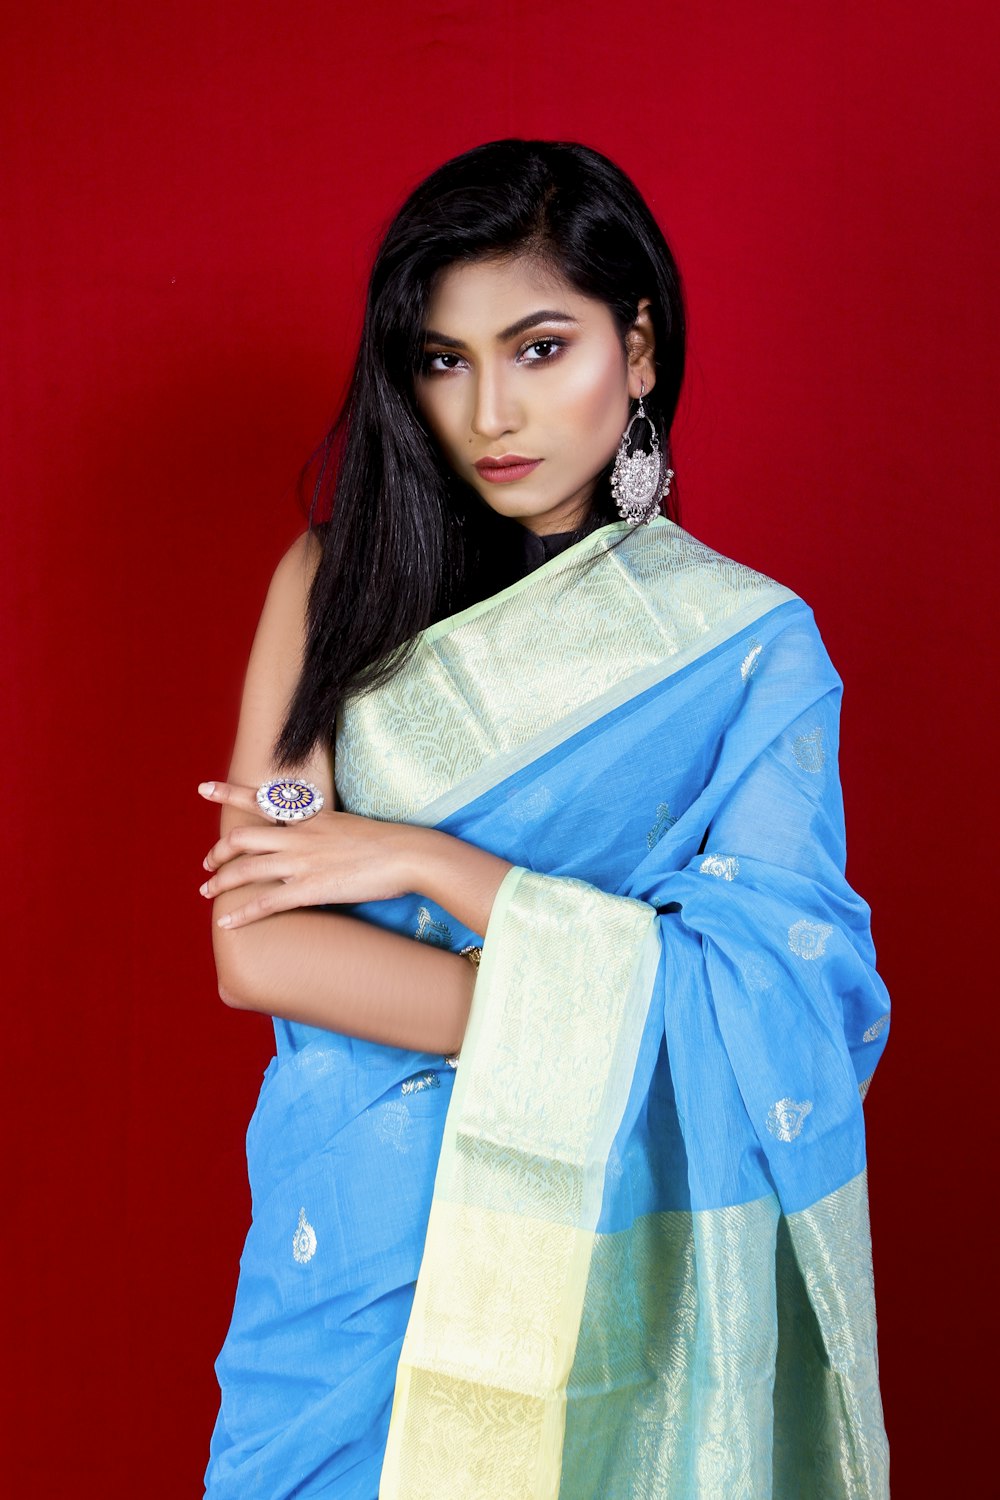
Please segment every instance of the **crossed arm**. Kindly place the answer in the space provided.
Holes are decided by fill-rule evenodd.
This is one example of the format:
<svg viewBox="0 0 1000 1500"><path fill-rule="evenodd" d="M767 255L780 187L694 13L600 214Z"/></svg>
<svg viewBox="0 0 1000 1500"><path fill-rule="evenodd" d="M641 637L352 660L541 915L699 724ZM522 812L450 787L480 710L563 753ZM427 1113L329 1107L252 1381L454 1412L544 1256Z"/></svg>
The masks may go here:
<svg viewBox="0 0 1000 1500"><path fill-rule="evenodd" d="M327 809L309 822L279 830L255 810L252 789L276 772L269 756L297 679L304 640L306 596L319 555L319 543L306 532L293 544L275 569L250 653L229 777L207 794L221 805L220 837L207 856L204 895L212 900L213 942L220 997L232 1008L252 1010L411 1050L450 1053L461 1049L477 971L463 957L342 913L310 909L318 904L362 902L417 889L445 908L474 933L485 933L493 901L510 862L438 830L366 819L338 811L328 748L318 745L309 760L293 770L322 788Z"/></svg>

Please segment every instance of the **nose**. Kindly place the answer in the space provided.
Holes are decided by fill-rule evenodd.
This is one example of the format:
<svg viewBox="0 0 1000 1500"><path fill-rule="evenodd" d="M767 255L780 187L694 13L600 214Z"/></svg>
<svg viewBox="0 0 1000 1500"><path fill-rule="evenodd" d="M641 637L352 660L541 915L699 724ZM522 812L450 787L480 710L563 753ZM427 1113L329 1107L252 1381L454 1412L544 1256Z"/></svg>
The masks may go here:
<svg viewBox="0 0 1000 1500"><path fill-rule="evenodd" d="M517 430L520 423L520 413L511 388L502 371L484 367L480 371L476 379L471 425L473 433L487 440L493 440Z"/></svg>

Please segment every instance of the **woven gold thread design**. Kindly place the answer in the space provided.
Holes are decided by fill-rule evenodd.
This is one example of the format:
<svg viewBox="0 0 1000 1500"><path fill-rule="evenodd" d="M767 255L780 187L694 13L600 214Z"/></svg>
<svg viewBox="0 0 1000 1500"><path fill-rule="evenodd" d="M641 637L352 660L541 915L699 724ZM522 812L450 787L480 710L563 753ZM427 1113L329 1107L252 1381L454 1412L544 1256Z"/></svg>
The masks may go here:
<svg viewBox="0 0 1000 1500"><path fill-rule="evenodd" d="M558 1492L567 1381L572 1367L602 1195L605 1163L622 1116L659 960L659 932L653 908L644 902L609 895L578 879L547 877L515 865L502 881L486 932L472 1011L444 1134L421 1268L399 1366L380 1496L385 1500L447 1494L450 1500L477 1500L484 1492L522 1500ZM587 945L564 940L569 926L588 933Z"/></svg>
<svg viewBox="0 0 1000 1500"><path fill-rule="evenodd" d="M538 737L593 704L595 717L605 709L606 696L643 671L660 667L664 675L700 651L735 616L754 618L795 595L764 575L716 553L662 516L604 557L594 559L619 528L614 525L588 536L512 587L421 633L415 654L387 683L369 693L348 697L338 714L334 776L343 809L388 820L408 820L499 758L525 752Z"/></svg>

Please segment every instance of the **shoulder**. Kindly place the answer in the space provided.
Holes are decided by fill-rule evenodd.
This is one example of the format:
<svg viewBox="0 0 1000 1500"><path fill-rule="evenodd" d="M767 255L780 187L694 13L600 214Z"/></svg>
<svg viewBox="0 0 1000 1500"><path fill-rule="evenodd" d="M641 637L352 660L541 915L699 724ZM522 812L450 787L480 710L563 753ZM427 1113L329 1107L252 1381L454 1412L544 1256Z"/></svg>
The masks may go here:
<svg viewBox="0 0 1000 1500"><path fill-rule="evenodd" d="M310 587L323 552L322 544L314 531L306 530L295 539L278 561L271 579L270 590L282 596L288 596L300 601Z"/></svg>
<svg viewBox="0 0 1000 1500"><path fill-rule="evenodd" d="M672 654L683 653L697 656L716 649L735 655L744 683L753 675L756 680L798 677L804 682L837 686L841 681L827 653L810 605L793 590L767 574L710 547L673 522L664 521L641 532L621 551L632 582L657 620Z"/></svg>
<svg viewBox="0 0 1000 1500"><path fill-rule="evenodd" d="M669 522L661 532L664 557L671 571L700 575L707 580L714 580L729 587L762 592L779 591L784 597L795 598L794 592L772 576L712 547L678 525Z"/></svg>
<svg viewBox="0 0 1000 1500"><path fill-rule="evenodd" d="M665 517L635 532L619 555L633 583L645 599L648 606L665 620L679 623L686 619L697 631L718 630L727 633L779 606L796 601L804 609L808 608L792 590L768 575L714 549Z"/></svg>
<svg viewBox="0 0 1000 1500"><path fill-rule="evenodd" d="M322 553L322 546L314 534L306 531L297 537L281 556L273 571L263 605L258 633L298 638L304 629L309 593Z"/></svg>
<svg viewBox="0 0 1000 1500"><path fill-rule="evenodd" d="M278 673L283 681L289 672L296 668L305 637L309 591L323 549L315 536L306 531L299 535L281 556L273 571L260 614L251 651L251 674L264 668L269 674Z"/></svg>

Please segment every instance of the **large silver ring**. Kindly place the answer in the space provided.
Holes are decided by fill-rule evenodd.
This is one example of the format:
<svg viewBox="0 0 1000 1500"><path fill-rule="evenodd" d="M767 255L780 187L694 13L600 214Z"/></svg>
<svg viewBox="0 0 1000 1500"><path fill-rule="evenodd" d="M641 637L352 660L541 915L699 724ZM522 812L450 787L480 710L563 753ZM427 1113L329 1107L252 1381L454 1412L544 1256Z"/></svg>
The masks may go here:
<svg viewBox="0 0 1000 1500"><path fill-rule="evenodd" d="M321 811L324 805L324 794L315 784L298 779L278 778L264 782L256 791L256 800L261 813L274 821L281 822L301 821L312 817Z"/></svg>

